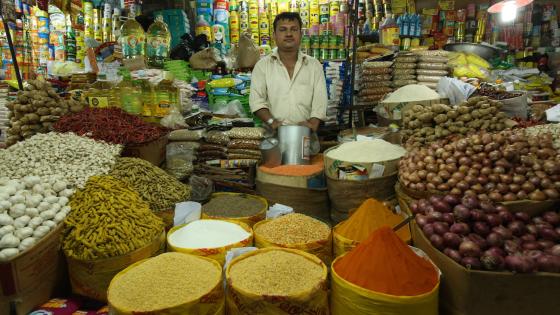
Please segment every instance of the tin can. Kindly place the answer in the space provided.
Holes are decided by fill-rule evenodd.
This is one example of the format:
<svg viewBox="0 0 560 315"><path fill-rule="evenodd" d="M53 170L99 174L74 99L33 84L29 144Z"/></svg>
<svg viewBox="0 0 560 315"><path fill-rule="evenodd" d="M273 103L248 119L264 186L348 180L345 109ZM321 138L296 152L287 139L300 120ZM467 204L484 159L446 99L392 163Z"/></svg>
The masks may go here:
<svg viewBox="0 0 560 315"><path fill-rule="evenodd" d="M329 55L329 59L332 60L338 59L338 50L336 49L331 49Z"/></svg>
<svg viewBox="0 0 560 315"><path fill-rule="evenodd" d="M338 59L346 59L346 49L342 48L340 49L338 49Z"/></svg>
<svg viewBox="0 0 560 315"><path fill-rule="evenodd" d="M312 56L317 59L320 59L321 51L321 49L317 48L313 49L312 50Z"/></svg>
<svg viewBox="0 0 560 315"><path fill-rule="evenodd" d="M329 57L330 56L329 49L321 49L320 54L320 60L327 60Z"/></svg>

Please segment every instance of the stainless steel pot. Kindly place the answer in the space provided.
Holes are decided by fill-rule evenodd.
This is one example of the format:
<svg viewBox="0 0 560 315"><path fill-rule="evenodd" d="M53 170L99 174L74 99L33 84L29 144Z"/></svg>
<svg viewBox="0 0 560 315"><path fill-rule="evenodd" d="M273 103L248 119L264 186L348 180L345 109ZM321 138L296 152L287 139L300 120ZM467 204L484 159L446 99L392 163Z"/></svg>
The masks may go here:
<svg viewBox="0 0 560 315"><path fill-rule="evenodd" d="M278 134L282 156L282 164L287 165L306 165L310 164L310 153L311 129L304 126L291 125L289 126L280 126L278 130Z"/></svg>
<svg viewBox="0 0 560 315"><path fill-rule="evenodd" d="M260 147L261 152L262 156L262 160L261 165L265 166L270 168L280 166L282 163L282 155L278 139L272 138L266 138L261 142Z"/></svg>

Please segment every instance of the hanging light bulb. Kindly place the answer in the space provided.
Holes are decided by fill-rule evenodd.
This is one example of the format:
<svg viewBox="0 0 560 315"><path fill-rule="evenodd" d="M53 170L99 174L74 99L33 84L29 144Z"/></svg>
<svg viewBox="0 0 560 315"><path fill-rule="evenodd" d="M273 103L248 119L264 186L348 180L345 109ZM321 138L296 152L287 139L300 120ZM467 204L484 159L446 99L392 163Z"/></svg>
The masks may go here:
<svg viewBox="0 0 560 315"><path fill-rule="evenodd" d="M517 10L518 8L516 2L513 0L509 1L505 1L501 13L501 18L502 22L506 23L511 22L515 20L517 16Z"/></svg>

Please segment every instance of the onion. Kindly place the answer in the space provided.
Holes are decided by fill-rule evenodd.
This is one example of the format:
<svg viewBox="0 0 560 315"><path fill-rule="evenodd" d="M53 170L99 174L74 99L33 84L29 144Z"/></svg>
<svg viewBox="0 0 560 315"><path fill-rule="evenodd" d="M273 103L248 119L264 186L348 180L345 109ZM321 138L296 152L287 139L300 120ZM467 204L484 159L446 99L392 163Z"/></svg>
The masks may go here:
<svg viewBox="0 0 560 315"><path fill-rule="evenodd" d="M468 269L479 269L481 268L481 264L479 259L475 257L463 257L460 263Z"/></svg>
<svg viewBox="0 0 560 315"><path fill-rule="evenodd" d="M443 250L445 246L444 245L444 241L441 235L434 234L430 236L430 241L432 245L436 248L440 250Z"/></svg>
<svg viewBox="0 0 560 315"><path fill-rule="evenodd" d="M560 224L560 215L557 213L552 211L548 211L544 213L543 212L542 216L545 221L555 226Z"/></svg>
<svg viewBox="0 0 560 315"><path fill-rule="evenodd" d="M536 263L537 259L543 255L543 252L539 250L525 250L524 252L523 250L523 255L529 258L534 262Z"/></svg>
<svg viewBox="0 0 560 315"><path fill-rule="evenodd" d="M457 250L449 248L447 248L442 252L456 262L461 264L461 260L462 258L460 254Z"/></svg>
<svg viewBox="0 0 560 315"><path fill-rule="evenodd" d="M526 232L526 228L524 223L521 221L516 220L508 224L508 228L512 231L512 234L516 236L520 236L524 234Z"/></svg>
<svg viewBox="0 0 560 315"><path fill-rule="evenodd" d="M429 197L428 202L432 205L436 202L438 202L442 200L442 197L438 195L433 195Z"/></svg>
<svg viewBox="0 0 560 315"><path fill-rule="evenodd" d="M456 206L460 201L456 196L450 195L446 195L445 197L444 195L443 201L450 205L451 206Z"/></svg>
<svg viewBox="0 0 560 315"><path fill-rule="evenodd" d="M544 272L548 272L559 273L560 271L560 258L559 256L549 255L543 254L545 255L542 255L537 259L536 264L538 270Z"/></svg>
<svg viewBox="0 0 560 315"><path fill-rule="evenodd" d="M531 178L530 181L524 182L521 186L522 190L529 194L535 190L535 185L531 182ZM540 184L540 179L539 182Z"/></svg>
<svg viewBox="0 0 560 315"><path fill-rule="evenodd" d="M548 240L540 240L538 241L539 247L540 249L545 250L553 247L556 244L552 241Z"/></svg>
<svg viewBox="0 0 560 315"><path fill-rule="evenodd" d="M495 232L491 232L486 238L487 244L492 247L494 246L499 247L503 246L504 242L503 236Z"/></svg>
<svg viewBox="0 0 560 315"><path fill-rule="evenodd" d="M500 234L504 240L508 240L512 238L512 234L511 230L508 229L503 226L500 226L492 228L492 232L494 232Z"/></svg>
<svg viewBox="0 0 560 315"><path fill-rule="evenodd" d="M428 211L427 216L428 222L432 223L433 222L441 221L442 217L442 213L434 210L429 212Z"/></svg>
<svg viewBox="0 0 560 315"><path fill-rule="evenodd" d="M514 219L514 215L510 212L506 210L504 211L502 211L498 212L499 217L501 218L502 222L507 224L508 223L513 221Z"/></svg>
<svg viewBox="0 0 560 315"><path fill-rule="evenodd" d="M496 208L493 204L492 202L488 201L480 201L479 204L480 209L484 210L485 213L492 213L496 212Z"/></svg>
<svg viewBox="0 0 560 315"><path fill-rule="evenodd" d="M554 188L554 184L551 179L547 178L543 178L541 181L541 185L540 186L545 189L549 189ZM554 192L557 192L555 189ZM554 199L556 198L551 198Z"/></svg>
<svg viewBox="0 0 560 315"><path fill-rule="evenodd" d="M473 226L473 231L479 235L485 237L490 233L490 227L487 222L483 222L477 221L479 222L475 222Z"/></svg>
<svg viewBox="0 0 560 315"><path fill-rule="evenodd" d="M492 174L492 168L485 166L480 170L480 174L483 175L487 176L491 174Z"/></svg>
<svg viewBox="0 0 560 315"><path fill-rule="evenodd" d="M466 196L463 199L462 197L461 203L466 207L470 209L473 209L478 208L479 204L479 203L476 197Z"/></svg>
<svg viewBox="0 0 560 315"><path fill-rule="evenodd" d="M456 220L459 221L466 221L470 218L471 214L470 210L468 208L461 204L459 204L454 207L454 213L453 211Z"/></svg>
<svg viewBox="0 0 560 315"><path fill-rule="evenodd" d="M454 215L451 213L444 213L442 216L442 221L448 223L446 224L451 225L456 222L455 221Z"/></svg>
<svg viewBox="0 0 560 315"><path fill-rule="evenodd" d="M435 210L442 213L446 213L451 212L451 207L449 204L442 200L439 200L435 202L432 202L432 204Z"/></svg>
<svg viewBox="0 0 560 315"><path fill-rule="evenodd" d="M517 174L514 174L512 178L513 183L520 185L527 181L526 180L525 176Z"/></svg>
<svg viewBox="0 0 560 315"><path fill-rule="evenodd" d="M491 247L484 252L486 253L493 253L491 254L496 255L504 257L506 256L506 253L502 248L498 247Z"/></svg>
<svg viewBox="0 0 560 315"><path fill-rule="evenodd" d="M459 252L462 256L471 257L476 257L480 256L480 246L474 242L470 240L463 240L459 246Z"/></svg>
<svg viewBox="0 0 560 315"><path fill-rule="evenodd" d="M428 222L428 220L426 216L422 214L417 214L415 217L416 223L420 226L418 227L423 228Z"/></svg>
<svg viewBox="0 0 560 315"><path fill-rule="evenodd" d="M500 255L496 255L496 253L492 251L485 251L481 257L480 260L483 267L487 270L502 270L505 264L505 260L504 257Z"/></svg>
<svg viewBox="0 0 560 315"><path fill-rule="evenodd" d="M471 210L471 216L472 220L477 221L486 221L486 215L482 210L474 209L476 210Z"/></svg>
<svg viewBox="0 0 560 315"><path fill-rule="evenodd" d="M465 223L460 222L452 225L451 224L450 231L451 232L460 235L465 235L469 234L470 230L469 226Z"/></svg>
<svg viewBox="0 0 560 315"><path fill-rule="evenodd" d="M501 217L497 214L493 213L488 213L490 214L486 214L486 220L491 227L493 227L501 225L503 222Z"/></svg>
<svg viewBox="0 0 560 315"><path fill-rule="evenodd" d="M461 189L459 190L465 191L469 189L470 187L468 183L462 180L457 183L456 188Z"/></svg>
<svg viewBox="0 0 560 315"><path fill-rule="evenodd" d="M423 233L428 237L430 237L435 234L433 224L429 223L425 225L424 225L422 229Z"/></svg>
<svg viewBox="0 0 560 315"><path fill-rule="evenodd" d="M547 197L545 193L544 193L540 190L536 190L529 194L529 199L535 201L543 201L547 199Z"/></svg>
<svg viewBox="0 0 560 315"><path fill-rule="evenodd" d="M493 168L493 173L496 174L505 174L505 170L504 167L498 166L497 166Z"/></svg>
<svg viewBox="0 0 560 315"><path fill-rule="evenodd" d="M506 202L510 202L515 201L518 199L516 194L511 192L509 193L508 193L503 196L503 200Z"/></svg>
<svg viewBox="0 0 560 315"><path fill-rule="evenodd" d="M514 215L516 219L517 219L526 223L528 223L530 221L530 217L527 213L523 212L516 212Z"/></svg>
<svg viewBox="0 0 560 315"><path fill-rule="evenodd" d="M520 237L520 238L522 241L527 242L536 241L536 239L535 235L531 234L525 234Z"/></svg>
<svg viewBox="0 0 560 315"><path fill-rule="evenodd" d="M521 185L517 184L513 183L515 184L510 184L509 187L510 192L511 192L515 194L516 194L521 191Z"/></svg>
<svg viewBox="0 0 560 315"><path fill-rule="evenodd" d="M500 182L508 185L513 183L513 179L511 175L507 174L501 174L500 177Z"/></svg>
<svg viewBox="0 0 560 315"><path fill-rule="evenodd" d="M503 201L503 197L501 193L497 191L493 191L488 194L490 199L493 201L498 202L499 202ZM500 184L498 185L502 185L504 184Z"/></svg>
<svg viewBox="0 0 560 315"><path fill-rule="evenodd" d="M528 199L528 194L523 190L522 190L518 192L517 195L518 200L524 200Z"/></svg>
<svg viewBox="0 0 560 315"><path fill-rule="evenodd" d="M538 250L539 248L539 244L535 241L526 241L522 243L522 248L526 250Z"/></svg>
<svg viewBox="0 0 560 315"><path fill-rule="evenodd" d="M560 199L560 193L554 188L546 188L548 189L544 189L543 192L549 199L555 199L553 200ZM543 181L544 183L544 180Z"/></svg>
<svg viewBox="0 0 560 315"><path fill-rule="evenodd" d="M443 240L445 245L450 248L457 249L461 243L462 241L461 237L457 234L450 232L448 232L443 235Z"/></svg>
<svg viewBox="0 0 560 315"><path fill-rule="evenodd" d="M560 239L559 235L552 229L550 228L539 228L538 230L539 234L544 240L557 241Z"/></svg>
<svg viewBox="0 0 560 315"><path fill-rule="evenodd" d="M506 240L504 243L504 248L507 253L511 254L519 252L520 248L519 244L516 242L512 240Z"/></svg>
<svg viewBox="0 0 560 315"><path fill-rule="evenodd" d="M418 202L412 202L410 205L410 209L414 215L415 214L423 213L422 211L421 213Z"/></svg>
<svg viewBox="0 0 560 315"><path fill-rule="evenodd" d="M481 236L477 234L472 233L468 235L468 239L475 243L479 246L479 248L483 250L487 248L488 246L488 245L485 239Z"/></svg>
<svg viewBox="0 0 560 315"><path fill-rule="evenodd" d="M556 244L558 245L554 245L551 249L550 247L550 252L551 254L556 256L560 256L560 244Z"/></svg>
<svg viewBox="0 0 560 315"><path fill-rule="evenodd" d="M534 269L534 265L531 259L530 258L519 255L510 255L505 258L505 264L508 269L515 272L524 273L528 273L533 271Z"/></svg>
<svg viewBox="0 0 560 315"><path fill-rule="evenodd" d="M442 235L449 231L449 226L447 223L443 222L434 222L433 224L434 232L439 235Z"/></svg>

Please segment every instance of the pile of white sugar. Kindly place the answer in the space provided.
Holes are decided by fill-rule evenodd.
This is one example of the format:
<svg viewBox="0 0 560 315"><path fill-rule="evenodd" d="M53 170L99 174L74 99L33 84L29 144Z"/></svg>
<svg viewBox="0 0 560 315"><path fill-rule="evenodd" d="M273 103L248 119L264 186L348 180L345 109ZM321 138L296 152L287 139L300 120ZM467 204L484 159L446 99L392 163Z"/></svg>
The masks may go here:
<svg viewBox="0 0 560 315"><path fill-rule="evenodd" d="M375 140L355 141L345 143L327 153L327 157L345 162L362 163L370 163L394 160L400 158L405 155L406 151L403 147L393 144L381 139L373 139Z"/></svg>
<svg viewBox="0 0 560 315"><path fill-rule="evenodd" d="M217 248L226 246L237 243L246 239L251 235L237 224L229 222L217 220L198 220L190 223L177 230L169 236L169 243L173 246L179 248L197 249L204 248Z"/></svg>
<svg viewBox="0 0 560 315"><path fill-rule="evenodd" d="M382 103L393 103L408 102L423 101L434 100L438 100L442 97L438 93L428 87L423 85L413 84L411 85L407 85L400 88L391 93L387 98L382 101Z"/></svg>

